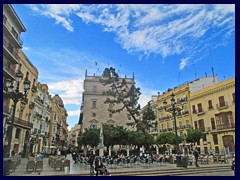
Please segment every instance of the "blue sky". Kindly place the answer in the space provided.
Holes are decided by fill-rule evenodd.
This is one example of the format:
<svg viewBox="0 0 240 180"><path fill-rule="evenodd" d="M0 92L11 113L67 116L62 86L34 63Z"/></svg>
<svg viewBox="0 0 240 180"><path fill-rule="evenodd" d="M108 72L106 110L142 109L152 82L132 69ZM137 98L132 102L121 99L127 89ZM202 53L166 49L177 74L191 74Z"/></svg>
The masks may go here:
<svg viewBox="0 0 240 180"><path fill-rule="evenodd" d="M86 68L89 75L96 74L100 76L105 67L114 66L120 75L131 77L134 71L137 87L141 88L141 97L139 103L145 106L152 96L185 82L207 75L212 75L211 67L221 80L227 79L235 76L235 5L227 4L222 5L218 4L210 5L198 4L186 5L182 4L158 5L144 4L113 5L107 4L103 5L57 4L31 5L13 4L14 8L27 30L21 37L23 41L23 50L30 60L39 70L39 82L48 84L50 93L60 95L69 114L68 119L69 126L73 127L78 121L83 89L83 82Z"/></svg>

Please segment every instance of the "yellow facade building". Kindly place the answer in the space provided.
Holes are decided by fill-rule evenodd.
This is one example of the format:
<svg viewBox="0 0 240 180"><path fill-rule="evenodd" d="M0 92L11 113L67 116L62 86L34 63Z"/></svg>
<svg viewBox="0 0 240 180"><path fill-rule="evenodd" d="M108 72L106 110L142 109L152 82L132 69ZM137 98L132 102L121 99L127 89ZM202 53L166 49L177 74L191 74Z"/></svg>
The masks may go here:
<svg viewBox="0 0 240 180"><path fill-rule="evenodd" d="M168 91L158 96L158 102L159 106L158 110L158 118L159 116L158 126L159 132L167 132L169 131L174 133L175 131L175 127L174 118L171 112L167 112L163 107L163 103L165 100L169 106L171 103L170 101L172 92L175 96L176 106L180 106L183 110L180 112L176 114L176 122L178 135L183 136L183 134L187 132L185 131L189 128L192 127L192 120L190 115L189 114L190 110L190 106L186 101L182 107L179 100L184 99L186 100L189 99L190 89L189 91L189 86L190 85L186 84L185 85L178 87L174 89L168 89Z"/></svg>
<svg viewBox="0 0 240 180"><path fill-rule="evenodd" d="M51 102L52 111L51 113L49 131L50 141L50 145L53 146L57 147L60 150L64 149L64 147L67 147L68 128L67 117L68 115L63 103L63 102L60 96L56 94L56 95L52 97Z"/></svg>
<svg viewBox="0 0 240 180"><path fill-rule="evenodd" d="M203 153L207 153L211 148L213 152L221 154L229 154L235 152L235 78L231 78L222 82L217 83L211 86L198 91L191 94L190 101L192 116L193 123L195 128L201 128L204 132L204 138L200 142L200 148Z"/></svg>
<svg viewBox="0 0 240 180"><path fill-rule="evenodd" d="M187 130L192 127L193 127L193 123L192 119L190 101L189 102L190 97L190 93L193 93L206 87L210 86L214 84L218 81L217 77L212 78L214 77L208 76L210 77L202 77L190 82L187 82L183 84L173 88L169 88L167 91L162 93L163 94L158 93L158 111L157 115L158 119L158 132L160 133L167 132L171 132L175 133L175 124L174 117L171 111L169 112L165 110L163 103L165 100L167 103L167 109L171 108L170 107L171 101L171 95L173 94L175 95L174 99L176 104L175 105L176 109L177 107L181 109L180 111L176 111L176 115L175 116L176 118L177 134L182 137L185 134L187 134ZM183 104L181 104L181 100L185 100Z"/></svg>

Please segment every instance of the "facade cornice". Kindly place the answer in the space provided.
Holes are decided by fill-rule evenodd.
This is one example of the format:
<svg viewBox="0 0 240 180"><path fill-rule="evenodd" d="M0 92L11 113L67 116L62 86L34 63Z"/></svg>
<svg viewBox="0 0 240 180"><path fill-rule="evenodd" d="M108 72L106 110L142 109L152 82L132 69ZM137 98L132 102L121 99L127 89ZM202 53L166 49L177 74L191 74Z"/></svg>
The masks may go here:
<svg viewBox="0 0 240 180"><path fill-rule="evenodd" d="M193 100L201 99L205 97L209 96L222 91L233 88L235 87L235 83L232 83L224 86L222 86L218 88L214 89L204 92L202 92L202 93L198 95L194 95L193 97L190 97L190 101L195 101Z"/></svg>

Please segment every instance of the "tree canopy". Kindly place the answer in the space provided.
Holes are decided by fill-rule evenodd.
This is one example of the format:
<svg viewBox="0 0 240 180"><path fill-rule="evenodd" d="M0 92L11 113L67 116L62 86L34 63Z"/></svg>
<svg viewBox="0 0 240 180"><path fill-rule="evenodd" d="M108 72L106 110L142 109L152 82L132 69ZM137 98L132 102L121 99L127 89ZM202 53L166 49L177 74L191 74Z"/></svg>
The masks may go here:
<svg viewBox="0 0 240 180"><path fill-rule="evenodd" d="M145 134L147 130L149 130L150 127L154 127L154 126L151 121L156 119L156 116L153 110L152 109L150 102L149 101L146 109L143 113L142 122L141 120L138 124L138 129L142 130Z"/></svg>
<svg viewBox="0 0 240 180"><path fill-rule="evenodd" d="M176 135L172 132L162 132L164 133L160 133L157 137L155 142L157 142L155 143L161 145L170 144L175 145L176 143ZM184 138L183 140L183 137L178 136L179 142L179 143L183 142Z"/></svg>
<svg viewBox="0 0 240 180"><path fill-rule="evenodd" d="M100 141L100 129L99 129L92 127L88 127L90 128L86 128L84 133L81 134L78 138L78 143L79 145L83 145L85 146L90 145L92 147L97 147Z"/></svg>
<svg viewBox="0 0 240 180"><path fill-rule="evenodd" d="M186 142L190 143L194 143L199 142L202 137L203 139L203 133L201 129L197 129L189 128L187 131L187 135L186 133L185 138Z"/></svg>
<svg viewBox="0 0 240 180"><path fill-rule="evenodd" d="M130 115L134 120L133 124L129 123L129 125L136 125L138 128L137 124L141 121L137 118L139 117L140 106L138 103L139 98L141 94L140 92L140 88L136 88L134 82L127 82L125 78L120 78L118 74L113 67L109 67L111 68L105 68L104 72L103 73L103 77L98 81L105 86L109 86L108 90L104 91L103 94L107 96L108 96L105 101L105 103L116 105L115 104L122 106L114 109L109 109L110 113L115 113L123 111L124 109L128 109L127 110Z"/></svg>

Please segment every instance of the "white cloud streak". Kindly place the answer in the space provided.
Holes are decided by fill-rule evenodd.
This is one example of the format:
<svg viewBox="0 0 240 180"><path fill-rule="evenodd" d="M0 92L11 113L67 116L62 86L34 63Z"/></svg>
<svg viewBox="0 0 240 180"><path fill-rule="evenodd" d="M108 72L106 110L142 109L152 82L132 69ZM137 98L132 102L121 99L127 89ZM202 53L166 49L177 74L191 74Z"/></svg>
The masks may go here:
<svg viewBox="0 0 240 180"><path fill-rule="evenodd" d="M141 53L140 57L145 56L147 57L151 54L160 55L164 59L169 56L178 55L182 55L186 58L192 57L193 60L206 53L211 45L212 48L225 45L229 36L234 35L235 23L235 4L207 4L209 5L201 4L188 5L184 4L159 4L149 5L137 4L133 5L129 4L113 5L108 4L106 5L90 5L68 4L60 5L52 4L48 5L28 5L35 12L54 19L57 24L60 24L69 31L74 31L72 24L71 15L76 15L83 21L86 23L93 23L101 25L104 31L110 32L116 35L115 41L121 45L128 53ZM188 65L186 63L183 67L183 62L180 63L181 70ZM184 63L190 62L189 60Z"/></svg>
<svg viewBox="0 0 240 180"><path fill-rule="evenodd" d="M64 105L69 104L73 104L78 105L80 106L82 94L83 92L83 79L73 79L75 80L64 81L60 81L56 83L52 83L48 84L49 90L49 91L52 95L57 94L61 97L64 103Z"/></svg>

